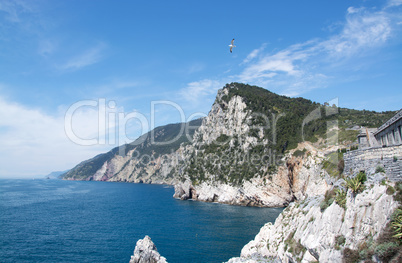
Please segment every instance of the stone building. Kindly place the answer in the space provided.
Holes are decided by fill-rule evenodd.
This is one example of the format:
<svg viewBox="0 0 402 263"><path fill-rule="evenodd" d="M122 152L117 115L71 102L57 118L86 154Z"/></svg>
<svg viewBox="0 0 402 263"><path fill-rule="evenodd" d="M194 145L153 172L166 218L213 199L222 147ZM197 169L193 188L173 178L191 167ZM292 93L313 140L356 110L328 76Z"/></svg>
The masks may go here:
<svg viewBox="0 0 402 263"><path fill-rule="evenodd" d="M402 125L402 110L400 110L397 114L378 128L376 132L374 132L374 135L378 143L382 146L387 146L402 145L402 133L401 129Z"/></svg>
<svg viewBox="0 0 402 263"><path fill-rule="evenodd" d="M351 175L363 170L372 175L376 170L380 168L385 171L389 179L395 181L402 181L402 133L401 129L402 125L402 109L398 113L382 125L377 129L371 129L363 128L358 136L359 149L354 151L350 151L344 154L345 167L344 172Z"/></svg>

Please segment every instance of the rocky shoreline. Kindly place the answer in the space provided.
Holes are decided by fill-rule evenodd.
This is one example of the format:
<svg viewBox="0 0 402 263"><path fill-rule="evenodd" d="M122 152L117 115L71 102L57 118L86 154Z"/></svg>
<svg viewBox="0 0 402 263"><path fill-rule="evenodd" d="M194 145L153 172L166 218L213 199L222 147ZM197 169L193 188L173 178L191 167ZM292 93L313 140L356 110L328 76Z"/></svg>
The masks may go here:
<svg viewBox="0 0 402 263"><path fill-rule="evenodd" d="M365 184L367 189L355 196L351 190L346 193L344 205L340 205L334 200L327 207L322 204L328 202L327 195L317 195L293 202L279 215L274 224L268 223L262 227L254 239L244 246L239 257L231 258L227 263L279 262L283 263L300 262L306 263L313 262L345 262L345 251L351 251L358 254L365 254L375 253L368 258L373 262L383 262L375 252L379 253L377 248L381 246L377 240L384 235L384 232L389 224L393 214L400 204L396 199L397 192L392 193L389 189L398 188L397 184L386 180L383 174L373 174ZM139 240L133 257L141 251L148 255L156 255L157 261L130 261L130 263L165 262L163 257L159 258L153 243L144 247L143 241ZM394 257L394 261L386 262L400 262L402 258L402 250ZM147 244L151 241L146 237Z"/></svg>
<svg viewBox="0 0 402 263"><path fill-rule="evenodd" d="M256 177L244 182L240 185L235 185L209 180L196 185L192 184L189 180L175 184L175 189L174 198L185 200L189 199L206 202L216 202L233 205L265 207L284 207L293 201L303 199L307 196L323 195L335 181L333 178L327 177L321 167L321 163L324 158L324 151L318 149L308 142L302 143L283 158L283 165L278 167L278 172L265 177ZM299 157L294 157L293 154L298 151L304 150L306 155Z"/></svg>
<svg viewBox="0 0 402 263"><path fill-rule="evenodd" d="M245 245L241 252L241 256L228 261L229 263L250 262L256 258L272 259L278 259L282 262L343 262L343 253L345 249L356 250L361 249L370 242L375 242L389 221L394 210L398 207L399 203L393 199L392 195L387 194L387 186L378 184L353 198L349 191L346 201L346 210L334 202L322 212L321 204L324 200L324 196L311 197L301 202L294 202L282 212L273 225L269 223L264 226L252 241ZM373 255L372 262L382 262Z"/></svg>

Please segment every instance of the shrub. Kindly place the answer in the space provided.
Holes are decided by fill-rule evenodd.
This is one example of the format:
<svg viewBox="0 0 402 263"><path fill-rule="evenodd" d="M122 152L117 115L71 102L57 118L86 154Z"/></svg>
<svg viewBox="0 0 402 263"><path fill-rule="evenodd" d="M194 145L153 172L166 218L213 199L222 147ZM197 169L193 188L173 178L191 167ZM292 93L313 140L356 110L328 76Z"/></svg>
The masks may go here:
<svg viewBox="0 0 402 263"><path fill-rule="evenodd" d="M386 193L389 195L393 195L395 192L394 186L393 188L390 184L387 188Z"/></svg>
<svg viewBox="0 0 402 263"><path fill-rule="evenodd" d="M267 172L269 174L274 174L276 173L278 169L276 165L269 165Z"/></svg>
<svg viewBox="0 0 402 263"><path fill-rule="evenodd" d="M387 242L389 243L384 243L377 246L375 250L375 252L382 261L388 262L392 257L398 253L398 249L399 245L397 243L393 242Z"/></svg>
<svg viewBox="0 0 402 263"><path fill-rule="evenodd" d="M402 238L402 209L400 209L398 208L393 214L391 224L392 228L394 232L394 233L393 237L398 238L401 240Z"/></svg>
<svg viewBox="0 0 402 263"><path fill-rule="evenodd" d="M358 193L363 189L363 185L357 177L353 178L347 178L346 180L346 184L347 188L351 189L354 196Z"/></svg>
<svg viewBox="0 0 402 263"><path fill-rule="evenodd" d="M393 196L394 200L400 202L398 203L402 203L402 182L397 182L395 185L396 194Z"/></svg>
<svg viewBox="0 0 402 263"><path fill-rule="evenodd" d="M367 181L367 177L365 171L361 171L357 174L356 178L357 176L357 178L362 184Z"/></svg>
<svg viewBox="0 0 402 263"><path fill-rule="evenodd" d="M332 204L335 199L336 194L334 189L330 189L332 190L329 190L325 193L324 200L321 202L320 207L321 212L324 212L326 208L327 208Z"/></svg>
<svg viewBox="0 0 402 263"><path fill-rule="evenodd" d="M352 146L350 147L350 151L357 150L358 148L357 144L356 146Z"/></svg>
<svg viewBox="0 0 402 263"><path fill-rule="evenodd" d="M401 238L396 237L396 229L393 229L393 223L396 222L396 218L402 213L401 210L401 205L393 214L391 218L391 222L388 223L382 231L376 241L376 245L373 249L373 252L384 262L390 262L391 259L394 259L399 257L401 253L400 252L398 256L398 251L402 251L402 242ZM395 262L400 262L399 260ZM394 262L396 261L391 261Z"/></svg>
<svg viewBox="0 0 402 263"><path fill-rule="evenodd" d="M305 147L303 150L296 150L293 154L293 156L298 157L304 156L306 152L306 151Z"/></svg>
<svg viewBox="0 0 402 263"><path fill-rule="evenodd" d="M295 232L291 232L285 241L285 250L287 250L294 255L299 255L302 251L303 253L307 250L306 249L300 242L295 240L294 237Z"/></svg>
<svg viewBox="0 0 402 263"><path fill-rule="evenodd" d="M338 163L338 168L339 174L342 174L344 170L344 164L345 166L344 161L344 159L340 159Z"/></svg>
<svg viewBox="0 0 402 263"><path fill-rule="evenodd" d="M335 237L335 247L338 251L340 248L340 247L344 245L346 240L346 239L343 235L339 235Z"/></svg>
<svg viewBox="0 0 402 263"><path fill-rule="evenodd" d="M364 183L367 179L367 177L364 171L360 171L354 178L347 178L345 179L347 188L352 190L352 193L354 197L360 192L364 190Z"/></svg>
<svg viewBox="0 0 402 263"><path fill-rule="evenodd" d="M357 250L353 250L349 248L345 248L343 252L343 258L342 262L345 263L355 263L359 262L360 258L359 253Z"/></svg>
<svg viewBox="0 0 402 263"><path fill-rule="evenodd" d="M346 209L346 198L347 192L343 190L339 189L335 189L336 193L335 202L340 206L345 209Z"/></svg>
<svg viewBox="0 0 402 263"><path fill-rule="evenodd" d="M385 173L385 171L384 167L380 166L377 166L375 172L377 173L381 173L379 172L384 173Z"/></svg>

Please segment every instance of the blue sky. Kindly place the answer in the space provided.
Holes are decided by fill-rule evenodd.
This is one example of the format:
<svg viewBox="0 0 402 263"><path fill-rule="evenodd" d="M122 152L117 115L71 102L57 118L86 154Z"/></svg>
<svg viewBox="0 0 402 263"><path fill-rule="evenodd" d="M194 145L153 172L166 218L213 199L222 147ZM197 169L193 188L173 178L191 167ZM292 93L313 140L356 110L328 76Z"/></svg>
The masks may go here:
<svg viewBox="0 0 402 263"><path fill-rule="evenodd" d="M321 1L104 1L46 1L0 0L0 145L0 177L27 177L71 168L79 162L135 138L153 126L175 122L207 114L218 90L226 83L236 81L260 86L277 93L294 97L303 97L322 103L338 97L340 107L381 111L401 109L402 96L402 0L376 1ZM75 141L66 131L66 119L72 124L67 130L74 131ZM236 46L231 54L228 46L233 37Z"/></svg>

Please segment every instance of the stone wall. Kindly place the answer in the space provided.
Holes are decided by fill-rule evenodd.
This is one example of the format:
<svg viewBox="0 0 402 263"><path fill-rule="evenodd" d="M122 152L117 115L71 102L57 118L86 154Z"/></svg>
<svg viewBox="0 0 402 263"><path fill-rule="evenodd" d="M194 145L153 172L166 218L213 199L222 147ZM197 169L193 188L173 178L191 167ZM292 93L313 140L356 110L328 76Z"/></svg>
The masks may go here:
<svg viewBox="0 0 402 263"><path fill-rule="evenodd" d="M354 174L362 170L369 174L374 173L376 168L379 166L383 167L389 179L393 181L402 181L402 145L398 145L400 146L385 147L369 148L369 149L350 151L344 154L345 167L344 168L344 173L348 175Z"/></svg>

